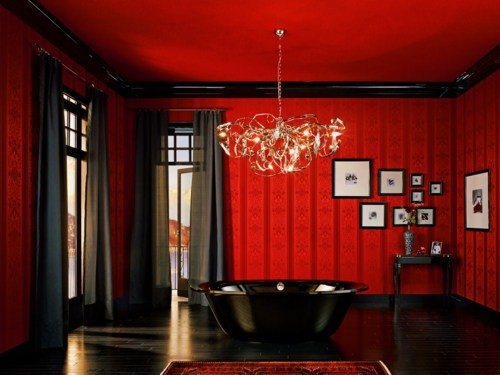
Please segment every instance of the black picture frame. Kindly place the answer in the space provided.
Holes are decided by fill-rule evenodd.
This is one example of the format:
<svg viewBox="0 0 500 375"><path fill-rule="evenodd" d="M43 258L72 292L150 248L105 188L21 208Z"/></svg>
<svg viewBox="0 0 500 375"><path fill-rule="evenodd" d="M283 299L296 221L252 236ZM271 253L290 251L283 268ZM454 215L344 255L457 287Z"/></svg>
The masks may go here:
<svg viewBox="0 0 500 375"><path fill-rule="evenodd" d="M372 196L371 180L372 168L372 159L332 159L332 198L371 198Z"/></svg>
<svg viewBox="0 0 500 375"><path fill-rule="evenodd" d="M464 175L464 204L465 212L464 217L465 221L464 225L466 230L485 231L490 231L490 173L489 169L479 171L470 173Z"/></svg>
<svg viewBox="0 0 500 375"><path fill-rule="evenodd" d="M443 246L443 242L441 241L433 241L431 244L430 251L430 255L440 255L442 254Z"/></svg>
<svg viewBox="0 0 500 375"><path fill-rule="evenodd" d="M405 169L378 169L378 195L405 195Z"/></svg>
<svg viewBox="0 0 500 375"><path fill-rule="evenodd" d="M359 224L361 229L386 229L386 213L387 203L371 203L361 202L359 208Z"/></svg>
<svg viewBox="0 0 500 375"><path fill-rule="evenodd" d="M436 222L436 216L435 211L436 213L435 207L419 207L416 211L416 226L435 226Z"/></svg>
<svg viewBox="0 0 500 375"><path fill-rule="evenodd" d="M405 222L406 218L408 218L410 208L408 207L393 207L392 212L393 213L392 220L392 225L395 226L408 226L408 223Z"/></svg>
<svg viewBox="0 0 500 375"><path fill-rule="evenodd" d="M424 190L412 190L410 194L411 194L410 199L411 203L423 203L424 201L424 194L425 194Z"/></svg>
<svg viewBox="0 0 500 375"><path fill-rule="evenodd" d="M433 181L429 183L429 195L443 195L443 182L439 182Z"/></svg>
<svg viewBox="0 0 500 375"><path fill-rule="evenodd" d="M414 173L410 175L410 186L413 187L423 187L424 185L424 175L421 173Z"/></svg>

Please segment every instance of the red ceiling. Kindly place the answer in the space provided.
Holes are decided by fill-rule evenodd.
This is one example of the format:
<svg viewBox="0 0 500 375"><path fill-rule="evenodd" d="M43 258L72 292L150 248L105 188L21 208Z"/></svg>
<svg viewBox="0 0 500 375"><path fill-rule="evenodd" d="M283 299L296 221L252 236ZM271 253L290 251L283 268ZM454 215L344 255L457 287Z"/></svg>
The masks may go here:
<svg viewBox="0 0 500 375"><path fill-rule="evenodd" d="M127 81L276 81L277 46L278 42L273 29L283 28L288 31L283 40L283 81L322 81L409 82L452 81L500 43L500 0L220 0L38 0L41 4L102 58Z"/></svg>

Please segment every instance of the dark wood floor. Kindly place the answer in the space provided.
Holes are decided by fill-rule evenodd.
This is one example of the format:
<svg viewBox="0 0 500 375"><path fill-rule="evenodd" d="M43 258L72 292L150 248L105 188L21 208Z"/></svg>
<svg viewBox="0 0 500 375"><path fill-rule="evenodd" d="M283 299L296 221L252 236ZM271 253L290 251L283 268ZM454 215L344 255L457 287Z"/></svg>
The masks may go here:
<svg viewBox="0 0 500 375"><path fill-rule="evenodd" d="M171 360L251 361L278 360L382 360L393 374L434 374L473 375L500 374L500 334L498 322L454 303L446 308L439 304L422 307L408 307L403 303L396 309L386 305L353 304L340 328L328 341L293 344L280 344L248 343L234 340L228 337L220 330L209 309L205 307L190 307L182 300L167 311L157 311L128 320L97 327L81 327L70 333L68 352L47 352L35 357L12 359L8 362L0 364L0 374L159 374Z"/></svg>

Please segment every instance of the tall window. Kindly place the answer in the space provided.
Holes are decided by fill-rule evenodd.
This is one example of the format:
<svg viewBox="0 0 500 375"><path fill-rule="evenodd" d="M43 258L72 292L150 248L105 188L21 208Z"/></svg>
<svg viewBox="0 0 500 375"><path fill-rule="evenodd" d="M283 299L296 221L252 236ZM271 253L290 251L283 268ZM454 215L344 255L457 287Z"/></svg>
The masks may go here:
<svg viewBox="0 0 500 375"><path fill-rule="evenodd" d="M87 126L88 104L85 100L66 89L63 96L64 100L64 117L66 141L67 182L68 196L68 297L71 299L82 295L83 275L82 269L83 259L85 203L85 187L87 168L86 160L87 156Z"/></svg>
<svg viewBox="0 0 500 375"><path fill-rule="evenodd" d="M171 266L172 284L172 288L178 290L180 295L186 294L188 285L189 271L190 206L191 190L193 155L193 128L191 122L178 122L176 123L169 123L169 129L168 134L162 138L162 149L163 157L168 156L169 192L169 249Z"/></svg>

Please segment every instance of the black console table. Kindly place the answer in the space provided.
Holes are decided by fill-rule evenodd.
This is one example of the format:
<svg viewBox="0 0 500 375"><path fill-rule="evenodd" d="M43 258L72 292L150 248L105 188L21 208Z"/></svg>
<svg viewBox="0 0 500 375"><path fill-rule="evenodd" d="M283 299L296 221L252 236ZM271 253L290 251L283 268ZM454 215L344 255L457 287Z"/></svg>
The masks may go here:
<svg viewBox="0 0 500 375"><path fill-rule="evenodd" d="M452 257L449 255L395 255L394 260L393 278L394 286L394 297L399 299L401 291L401 271L403 265L432 265L434 264L441 265L443 274L443 297L448 297L451 295L453 270L452 261Z"/></svg>

